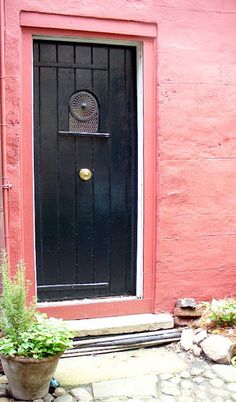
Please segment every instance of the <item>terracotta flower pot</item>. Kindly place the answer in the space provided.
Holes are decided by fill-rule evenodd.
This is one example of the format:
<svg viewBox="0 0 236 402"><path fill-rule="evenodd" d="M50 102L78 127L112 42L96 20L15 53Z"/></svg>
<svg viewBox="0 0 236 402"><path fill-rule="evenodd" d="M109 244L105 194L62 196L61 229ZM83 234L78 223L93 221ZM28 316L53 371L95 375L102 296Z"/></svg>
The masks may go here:
<svg viewBox="0 0 236 402"><path fill-rule="evenodd" d="M44 398L48 392L50 382L56 369L61 354L52 357L41 359L30 359L19 357L11 357L1 356L1 359L4 372L8 380L9 387L9 391L14 398L20 400L32 400Z"/></svg>

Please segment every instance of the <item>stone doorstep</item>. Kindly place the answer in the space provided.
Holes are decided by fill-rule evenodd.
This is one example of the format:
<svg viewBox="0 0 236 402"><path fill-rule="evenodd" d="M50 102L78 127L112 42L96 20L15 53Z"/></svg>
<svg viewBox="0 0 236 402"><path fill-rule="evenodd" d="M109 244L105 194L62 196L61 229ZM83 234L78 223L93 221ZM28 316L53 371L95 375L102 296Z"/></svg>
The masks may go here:
<svg viewBox="0 0 236 402"><path fill-rule="evenodd" d="M92 336L104 335L113 334L119 334L139 332L160 330L161 329L170 329L174 327L174 323L172 315L167 313L162 313L160 314L142 314L122 316L115 317L97 318L91 319L71 320L67 321L68 327L77 333L77 337Z"/></svg>
<svg viewBox="0 0 236 402"><path fill-rule="evenodd" d="M132 378L117 379L113 380L94 383L92 385L93 392L95 399L99 399L113 397L138 397L142 396L144 397L148 395L150 398L157 397L157 377L154 375L148 375Z"/></svg>

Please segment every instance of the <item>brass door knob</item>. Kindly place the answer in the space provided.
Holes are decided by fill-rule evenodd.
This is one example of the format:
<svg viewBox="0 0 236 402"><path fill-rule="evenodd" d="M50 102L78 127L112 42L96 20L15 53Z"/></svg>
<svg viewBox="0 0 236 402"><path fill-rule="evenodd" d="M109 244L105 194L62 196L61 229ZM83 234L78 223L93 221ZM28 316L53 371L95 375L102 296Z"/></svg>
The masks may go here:
<svg viewBox="0 0 236 402"><path fill-rule="evenodd" d="M92 172L88 169L86 168L82 168L81 170L80 168L79 175L81 179L86 181L90 179L91 179L92 175Z"/></svg>

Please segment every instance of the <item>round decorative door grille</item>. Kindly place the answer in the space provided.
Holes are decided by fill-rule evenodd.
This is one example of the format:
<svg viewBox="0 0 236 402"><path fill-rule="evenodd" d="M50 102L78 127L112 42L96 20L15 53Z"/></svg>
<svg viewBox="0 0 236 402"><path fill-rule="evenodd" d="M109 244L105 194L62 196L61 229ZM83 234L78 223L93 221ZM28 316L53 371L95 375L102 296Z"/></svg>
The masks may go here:
<svg viewBox="0 0 236 402"><path fill-rule="evenodd" d="M77 119L81 121L87 121L93 118L97 113L98 115L98 107L97 102L95 98L91 93L84 91L80 91L71 96L69 104L70 110L71 115Z"/></svg>

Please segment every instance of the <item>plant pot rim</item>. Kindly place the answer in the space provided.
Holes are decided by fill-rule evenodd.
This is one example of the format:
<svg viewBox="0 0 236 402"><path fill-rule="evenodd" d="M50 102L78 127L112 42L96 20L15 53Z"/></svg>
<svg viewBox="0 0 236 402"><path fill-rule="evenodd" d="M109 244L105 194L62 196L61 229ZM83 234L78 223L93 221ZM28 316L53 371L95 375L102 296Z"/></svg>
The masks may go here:
<svg viewBox="0 0 236 402"><path fill-rule="evenodd" d="M64 352L59 352L61 353L51 356L47 356L49 357L38 359L40 358L30 358L19 356L8 356L0 354L0 357L9 361L14 361L22 363L28 363L39 364L45 362L45 363L56 359L61 357Z"/></svg>

